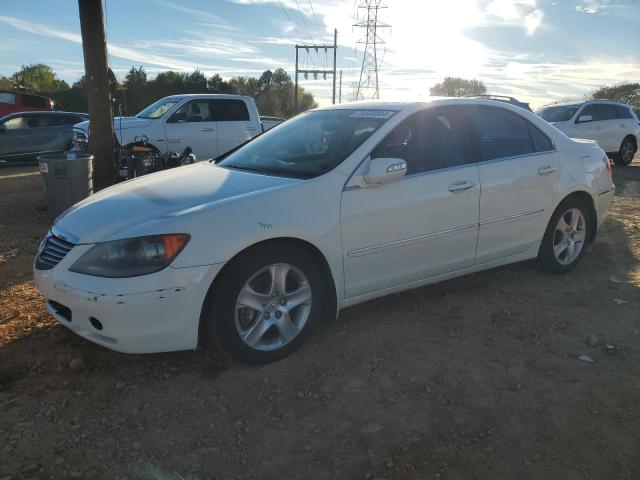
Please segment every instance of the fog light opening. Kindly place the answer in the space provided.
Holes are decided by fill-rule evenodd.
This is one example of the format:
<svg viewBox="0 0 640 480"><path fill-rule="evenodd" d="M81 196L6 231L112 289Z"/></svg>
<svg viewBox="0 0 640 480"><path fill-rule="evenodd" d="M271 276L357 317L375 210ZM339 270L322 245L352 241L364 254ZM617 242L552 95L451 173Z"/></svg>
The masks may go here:
<svg viewBox="0 0 640 480"><path fill-rule="evenodd" d="M102 324L99 320L94 317L90 317L89 320L91 324L95 329L100 331L101 330L103 329L103 325Z"/></svg>
<svg viewBox="0 0 640 480"><path fill-rule="evenodd" d="M61 316L65 320L68 322L72 322L72 315L71 311L68 307L52 300L49 300L48 303L57 315Z"/></svg>

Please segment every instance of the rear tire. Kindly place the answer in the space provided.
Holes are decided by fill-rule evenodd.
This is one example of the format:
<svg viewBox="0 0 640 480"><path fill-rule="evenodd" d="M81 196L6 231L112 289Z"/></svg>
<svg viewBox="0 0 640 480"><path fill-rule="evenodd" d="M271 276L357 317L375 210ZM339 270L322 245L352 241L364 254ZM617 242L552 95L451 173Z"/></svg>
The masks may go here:
<svg viewBox="0 0 640 480"><path fill-rule="evenodd" d="M328 279L314 259L298 246L285 243L276 242L251 249L232 261L226 268L207 297L201 320L204 324L202 330L205 342L209 344L216 343L237 360L254 365L270 363L287 357L302 345L316 324L332 310L329 303L333 300L326 285Z"/></svg>
<svg viewBox="0 0 640 480"><path fill-rule="evenodd" d="M589 209L583 200L577 197L571 197L562 201L552 215L539 249L538 262L543 271L561 274L566 273L575 268L584 255L588 242L592 219Z"/></svg>
<svg viewBox="0 0 640 480"><path fill-rule="evenodd" d="M614 159L617 165L625 166L630 164L634 157L637 150L637 146L635 141L630 137L626 137L623 141L617 154L616 154Z"/></svg>

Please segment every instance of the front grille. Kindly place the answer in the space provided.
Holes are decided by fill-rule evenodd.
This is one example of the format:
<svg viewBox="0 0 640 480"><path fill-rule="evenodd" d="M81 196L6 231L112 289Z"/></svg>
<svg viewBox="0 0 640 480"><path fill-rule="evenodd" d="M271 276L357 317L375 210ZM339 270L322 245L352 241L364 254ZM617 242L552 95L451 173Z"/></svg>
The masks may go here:
<svg viewBox="0 0 640 480"><path fill-rule="evenodd" d="M40 270L46 270L51 269L57 265L74 246L74 244L57 236L50 232L49 232L40 245L36 259L36 268Z"/></svg>
<svg viewBox="0 0 640 480"><path fill-rule="evenodd" d="M80 152L86 152L88 149L88 139L86 135L82 131L73 130L73 150Z"/></svg>

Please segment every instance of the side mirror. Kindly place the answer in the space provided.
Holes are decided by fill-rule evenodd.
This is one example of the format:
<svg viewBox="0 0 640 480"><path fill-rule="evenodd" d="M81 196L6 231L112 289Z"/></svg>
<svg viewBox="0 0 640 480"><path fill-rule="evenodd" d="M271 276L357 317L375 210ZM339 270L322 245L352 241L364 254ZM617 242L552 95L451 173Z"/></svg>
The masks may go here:
<svg viewBox="0 0 640 480"><path fill-rule="evenodd" d="M185 121L187 118L187 114L184 112L175 112L167 121L167 123L176 123L181 121Z"/></svg>
<svg viewBox="0 0 640 480"><path fill-rule="evenodd" d="M398 180L404 176L407 170L405 161L398 158L374 158L369 161L368 171L364 176L364 182L369 185L380 185L389 183Z"/></svg>
<svg viewBox="0 0 640 480"><path fill-rule="evenodd" d="M593 119L592 115L582 115L578 118L576 123L582 123L591 122Z"/></svg>

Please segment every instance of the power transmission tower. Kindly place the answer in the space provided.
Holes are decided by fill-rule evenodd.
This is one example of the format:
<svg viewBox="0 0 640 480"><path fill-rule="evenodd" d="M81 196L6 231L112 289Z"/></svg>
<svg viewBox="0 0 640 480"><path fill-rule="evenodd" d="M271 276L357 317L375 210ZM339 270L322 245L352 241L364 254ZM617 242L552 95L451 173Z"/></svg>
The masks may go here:
<svg viewBox="0 0 640 480"><path fill-rule="evenodd" d="M365 38L357 43L364 43L365 45L360 75L355 94L355 100L370 98L379 99L378 65L377 46L386 43L378 36L378 28L387 28L391 25L378 21L378 10L386 7L381 0L363 0L358 7L358 9L366 9L366 19L354 24L354 26L366 29Z"/></svg>

